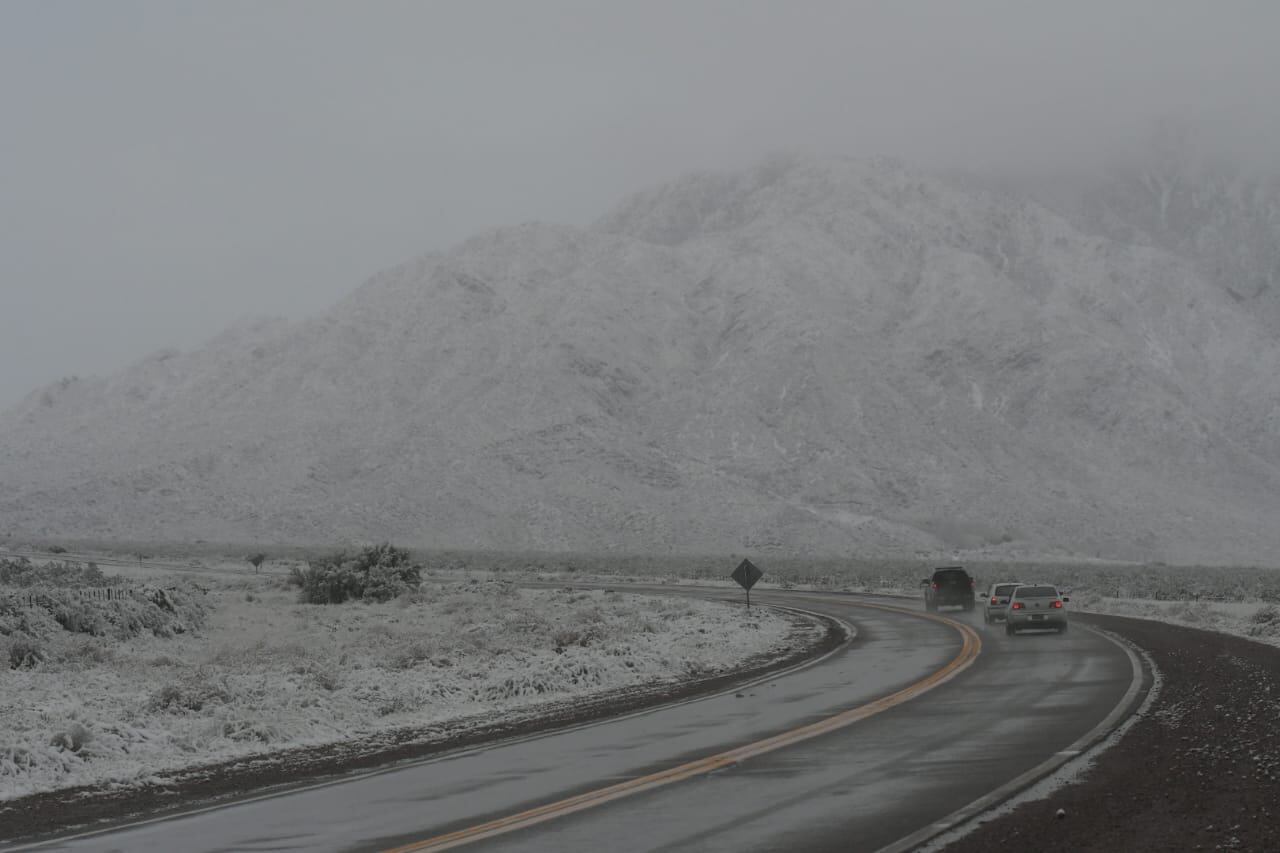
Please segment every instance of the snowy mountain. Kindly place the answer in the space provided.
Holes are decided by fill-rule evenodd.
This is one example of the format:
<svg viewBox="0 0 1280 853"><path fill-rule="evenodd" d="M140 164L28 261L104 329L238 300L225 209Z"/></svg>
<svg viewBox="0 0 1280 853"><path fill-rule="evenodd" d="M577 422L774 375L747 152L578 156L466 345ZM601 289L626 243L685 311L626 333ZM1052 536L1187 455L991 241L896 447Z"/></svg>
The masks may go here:
<svg viewBox="0 0 1280 853"><path fill-rule="evenodd" d="M1113 159L1103 171L1062 176L1055 180L1031 180L1032 194L1067 214L1080 228L1122 242L1154 246L1185 258L1207 279L1219 285L1280 334L1280 177L1256 165L1242 165L1238 159L1225 156L1203 137L1204 129L1170 120L1156 124L1144 148Z"/></svg>
<svg viewBox="0 0 1280 853"><path fill-rule="evenodd" d="M264 323L233 329L194 353L161 352L115 377L65 382L36 392L0 419L0 531L50 536L329 542L344 536L450 547L893 554L961 548L1175 560L1270 561L1280 541L1280 349L1266 319L1212 279L1187 255L1085 231L1045 207L878 161L777 159L746 173L694 175L632 198L588 229L530 224L500 229L377 275L321 318L297 324Z"/></svg>

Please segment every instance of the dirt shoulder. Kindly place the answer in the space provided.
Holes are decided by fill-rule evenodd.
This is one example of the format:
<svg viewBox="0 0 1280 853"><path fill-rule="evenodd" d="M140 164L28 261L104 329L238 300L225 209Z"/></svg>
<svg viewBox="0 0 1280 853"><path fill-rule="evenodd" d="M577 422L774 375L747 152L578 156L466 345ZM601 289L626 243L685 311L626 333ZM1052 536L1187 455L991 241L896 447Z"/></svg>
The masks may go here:
<svg viewBox="0 0 1280 853"><path fill-rule="evenodd" d="M1280 658L1279 648L1225 634L1124 617L1079 615L1077 619L1116 632L1148 652L1163 675L1161 691L1149 711L1116 745L1099 755L1085 777L1040 801L1025 803L1009 813L982 823L976 830L945 848L950 853L985 853L992 850L1109 851L1280 850Z"/></svg>
<svg viewBox="0 0 1280 853"><path fill-rule="evenodd" d="M279 791L423 759L470 747L539 734L681 700L713 694L821 656L843 644L846 631L834 620L820 618L826 630L815 635L811 617L792 615L796 626L788 645L774 654L751 659L734 671L680 682L632 688L536 706L486 720L473 717L425 727L400 729L333 745L286 750L263 756L235 759L161 775L145 783L124 788L109 786L81 786L0 802L0 841L25 840L103 827L145 817L158 817L200 807Z"/></svg>

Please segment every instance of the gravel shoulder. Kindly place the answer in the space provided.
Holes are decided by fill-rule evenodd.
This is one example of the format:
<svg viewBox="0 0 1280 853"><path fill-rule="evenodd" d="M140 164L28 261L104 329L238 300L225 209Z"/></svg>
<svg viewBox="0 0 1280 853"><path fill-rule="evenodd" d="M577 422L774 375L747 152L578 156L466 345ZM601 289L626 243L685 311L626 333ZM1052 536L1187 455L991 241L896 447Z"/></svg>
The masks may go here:
<svg viewBox="0 0 1280 853"><path fill-rule="evenodd" d="M833 621L783 612L791 628L785 639L766 652L739 661L734 666L561 699L540 702L414 726L404 726L320 745L278 750L162 772L130 784L90 784L37 793L0 802L0 841L26 840L127 822L142 817L156 817L251 796L267 794L423 759L474 746L543 733L680 700L712 694L825 654L846 640L843 628Z"/></svg>
<svg viewBox="0 0 1280 853"><path fill-rule="evenodd" d="M1280 850L1280 648L1227 634L1132 618L1079 614L1076 619L1114 632L1146 650L1162 673L1162 690L1145 716L1137 720L1119 742L1096 757L1081 778L1042 800L1024 803L1008 813L981 823L974 831L944 848L951 853L985 853L992 850L1109 851Z"/></svg>

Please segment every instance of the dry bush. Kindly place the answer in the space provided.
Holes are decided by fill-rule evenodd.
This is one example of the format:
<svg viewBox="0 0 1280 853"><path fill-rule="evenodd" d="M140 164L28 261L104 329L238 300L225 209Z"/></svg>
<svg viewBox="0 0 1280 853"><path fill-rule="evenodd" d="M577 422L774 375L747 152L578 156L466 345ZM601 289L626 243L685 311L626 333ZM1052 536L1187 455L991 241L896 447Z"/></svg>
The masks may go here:
<svg viewBox="0 0 1280 853"><path fill-rule="evenodd" d="M149 698L146 704L146 710L153 712L163 711L173 713L198 712L215 703L225 704L231 702L234 694L224 677L215 677L202 670L198 670L180 682L168 684L155 691Z"/></svg>
<svg viewBox="0 0 1280 853"><path fill-rule="evenodd" d="M63 662L72 664L99 665L115 660L116 656L115 650L101 640L85 637L71 643L65 648L60 657Z"/></svg>
<svg viewBox="0 0 1280 853"><path fill-rule="evenodd" d="M555 631L552 636L553 647L560 651L569 646L579 644L582 638L581 632L575 630L562 628Z"/></svg>
<svg viewBox="0 0 1280 853"><path fill-rule="evenodd" d="M397 693L385 699L378 704L376 711L380 716L387 716L391 714L417 711L421 704L414 696L403 693Z"/></svg>
<svg viewBox="0 0 1280 853"><path fill-rule="evenodd" d="M283 738L276 727L264 722L252 720L236 720L234 721L224 721L219 729L222 736L234 741L245 742L256 742L266 744L275 743Z"/></svg>
<svg viewBox="0 0 1280 853"><path fill-rule="evenodd" d="M1212 625L1218 621L1218 615L1204 602L1195 602L1179 601L1168 605L1165 611L1169 617L1193 625Z"/></svg>
<svg viewBox="0 0 1280 853"><path fill-rule="evenodd" d="M19 635L7 640L7 660L10 669L33 668L46 659L46 653L41 645L31 637L23 635Z"/></svg>
<svg viewBox="0 0 1280 853"><path fill-rule="evenodd" d="M389 657L390 668L398 670L411 670L419 664L430 660L437 651L424 639L417 639L393 649Z"/></svg>

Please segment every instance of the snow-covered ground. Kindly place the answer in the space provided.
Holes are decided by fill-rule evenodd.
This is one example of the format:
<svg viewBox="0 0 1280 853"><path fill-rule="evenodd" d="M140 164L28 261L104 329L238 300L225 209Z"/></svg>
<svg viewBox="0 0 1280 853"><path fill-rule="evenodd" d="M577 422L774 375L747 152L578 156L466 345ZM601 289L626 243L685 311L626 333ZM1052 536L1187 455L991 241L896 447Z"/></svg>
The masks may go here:
<svg viewBox="0 0 1280 853"><path fill-rule="evenodd" d="M1077 609L1095 613L1134 617L1233 634L1280 646L1280 609L1274 604L1258 601L1160 601L1137 598L1102 597L1084 593L1074 598L1072 604Z"/></svg>
<svg viewBox="0 0 1280 853"><path fill-rule="evenodd" d="M797 627L787 616L758 607L750 611L720 603L599 591L519 588L503 581L428 581L419 595L382 604L302 605L277 576L207 581L211 612L200 630L167 638L145 635L122 640L59 631L46 648L45 660L32 668L0 669L0 800L71 786L148 780L165 771L293 747L334 743L391 730L473 719L478 724L540 703L722 671L787 645Z"/></svg>

